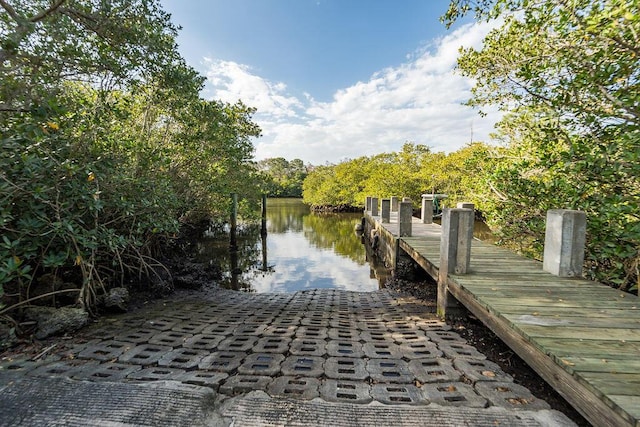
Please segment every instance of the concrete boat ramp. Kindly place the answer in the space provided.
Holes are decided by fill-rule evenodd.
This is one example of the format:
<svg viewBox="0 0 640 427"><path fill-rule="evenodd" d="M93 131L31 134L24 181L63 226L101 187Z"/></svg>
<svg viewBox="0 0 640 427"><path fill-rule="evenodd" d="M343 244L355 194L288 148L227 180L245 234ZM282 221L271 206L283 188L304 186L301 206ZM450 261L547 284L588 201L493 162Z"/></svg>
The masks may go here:
<svg viewBox="0 0 640 427"><path fill-rule="evenodd" d="M313 290L287 294L250 294L218 290L178 299L161 300L134 313L107 317L36 361L23 358L0 359L0 426L62 425L239 426L574 426L566 416L552 409L521 386L436 317L426 305L416 299L386 290L369 293L334 290Z"/></svg>

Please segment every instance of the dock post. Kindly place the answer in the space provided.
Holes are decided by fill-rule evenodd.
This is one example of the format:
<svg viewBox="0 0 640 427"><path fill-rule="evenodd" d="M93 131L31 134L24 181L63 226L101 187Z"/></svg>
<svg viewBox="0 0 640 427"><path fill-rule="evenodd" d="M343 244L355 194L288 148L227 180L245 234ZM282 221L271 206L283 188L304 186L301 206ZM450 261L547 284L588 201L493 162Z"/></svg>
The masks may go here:
<svg viewBox="0 0 640 427"><path fill-rule="evenodd" d="M421 215L421 219L423 224L429 224L433 223L433 195L427 194L423 194L422 197Z"/></svg>
<svg viewBox="0 0 640 427"><path fill-rule="evenodd" d="M411 237L412 233L412 216L413 210L412 203L409 199L409 201L403 201L399 203L398 225L398 237Z"/></svg>
<svg viewBox="0 0 640 427"><path fill-rule="evenodd" d="M399 199L397 196L393 196L389 199L391 199L391 211L394 212L398 212L399 206Z"/></svg>
<svg viewBox="0 0 640 427"><path fill-rule="evenodd" d="M371 213L371 216L375 217L379 215L378 197L372 197L371 200L371 205L370 209Z"/></svg>
<svg viewBox="0 0 640 427"><path fill-rule="evenodd" d="M560 277L581 277L583 268L586 233L586 215L583 211L573 210L555 209L547 212L543 261L543 270Z"/></svg>
<svg viewBox="0 0 640 427"><path fill-rule="evenodd" d="M437 309L438 315L442 317L453 314L460 308L459 304L449 292L447 283L449 274L466 274L469 267L471 248L471 243L473 239L474 213L473 209L457 208L451 209L447 208L442 211L442 230L440 248L440 261L438 278Z"/></svg>
<svg viewBox="0 0 640 427"><path fill-rule="evenodd" d="M384 223L390 223L390 219L391 203L390 199L382 199L381 202L381 222Z"/></svg>
<svg viewBox="0 0 640 427"><path fill-rule="evenodd" d="M458 202L457 204L457 208L469 209L474 210L475 208L474 204L470 202Z"/></svg>
<svg viewBox="0 0 640 427"><path fill-rule="evenodd" d="M366 198L365 207L365 212L367 212L371 211L371 201L372 197L371 196L367 196Z"/></svg>

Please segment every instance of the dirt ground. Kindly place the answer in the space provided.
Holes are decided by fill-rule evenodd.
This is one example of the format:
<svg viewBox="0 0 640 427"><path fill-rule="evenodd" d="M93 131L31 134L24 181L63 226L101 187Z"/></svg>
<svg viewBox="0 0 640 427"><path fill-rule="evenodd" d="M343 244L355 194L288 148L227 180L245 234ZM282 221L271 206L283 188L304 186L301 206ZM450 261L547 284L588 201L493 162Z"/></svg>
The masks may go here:
<svg viewBox="0 0 640 427"><path fill-rule="evenodd" d="M588 427L592 425L586 420L561 396L516 354L480 321L468 312L467 315L447 322L470 344L474 346L490 360L496 363L507 373L513 377L515 383L525 386L537 397L545 400L554 409L563 413L579 426ZM407 293L432 305L435 313L436 307L437 284L431 280L411 281L393 278L388 281L386 287Z"/></svg>

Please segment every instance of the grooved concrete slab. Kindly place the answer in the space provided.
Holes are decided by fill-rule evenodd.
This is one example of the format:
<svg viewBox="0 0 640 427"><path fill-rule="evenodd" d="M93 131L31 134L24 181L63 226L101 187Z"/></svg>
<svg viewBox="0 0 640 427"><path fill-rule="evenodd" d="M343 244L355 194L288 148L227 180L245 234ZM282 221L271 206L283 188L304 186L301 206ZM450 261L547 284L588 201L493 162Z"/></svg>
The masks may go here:
<svg viewBox="0 0 640 427"><path fill-rule="evenodd" d="M480 410L476 408L444 407L433 404L428 406L388 405L373 403L367 405L327 402L319 400L303 401L288 399L267 399L248 396L236 400L223 411L222 415L233 420L234 425L259 427L276 426L306 427L311 426L339 426L343 427L396 426L417 427L432 426L445 427L478 426L558 427L571 425L560 413L553 411L538 411L534 412L522 411L517 413L496 407Z"/></svg>
<svg viewBox="0 0 640 427"><path fill-rule="evenodd" d="M1 383L6 385L0 388L0 427L10 427L46 425L85 426L111 425L116 426L202 426L213 421L210 411L214 409L213 402L215 394L212 390L202 387L190 386L175 382L158 382L143 384L76 381L64 378L40 378L22 377L9 380L6 376L0 376ZM28 411L24 406L28 401Z"/></svg>

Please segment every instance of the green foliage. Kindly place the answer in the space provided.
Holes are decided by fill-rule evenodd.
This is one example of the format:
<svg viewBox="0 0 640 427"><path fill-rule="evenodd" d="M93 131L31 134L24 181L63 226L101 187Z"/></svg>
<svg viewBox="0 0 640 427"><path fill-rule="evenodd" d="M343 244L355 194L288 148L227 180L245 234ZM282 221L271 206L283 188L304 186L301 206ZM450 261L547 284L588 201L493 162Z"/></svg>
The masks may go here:
<svg viewBox="0 0 640 427"><path fill-rule="evenodd" d="M307 204L322 206L328 205L333 206L347 205L362 207L367 196L389 197L393 195L401 197L410 197L418 207L423 193L447 193L450 197L446 203L454 203L460 200L484 201L478 195L479 184L476 184L479 175L482 171L488 158L489 147L480 143L471 144L452 154L436 153L424 146L407 143L399 153L385 153L370 157L362 157L335 165L321 166L313 169L304 182L304 200Z"/></svg>
<svg viewBox="0 0 640 427"><path fill-rule="evenodd" d="M533 2L522 0L498 0L477 2L454 0L444 20L449 23L473 9L479 19L503 18L503 24L488 35L481 50L468 49L462 52L459 62L461 72L477 80L470 105L496 104L508 113L499 125L499 135L507 146L487 179L493 185L494 203L488 213L506 241L538 258L544 236L544 212L550 208L569 208L585 210L588 220L586 267L591 277L616 286L637 288L640 257L640 161L640 113L638 109L640 88L640 4L624 0L591 1L587 0L566 1L552 0Z"/></svg>
<svg viewBox="0 0 640 427"><path fill-rule="evenodd" d="M289 161L281 157L276 158L270 158L262 160L257 163L258 170L263 173L265 182L263 190L265 194L271 197L302 197L302 184L307 175L307 169L302 160L296 159Z"/></svg>
<svg viewBox="0 0 640 427"><path fill-rule="evenodd" d="M208 218L227 219L229 194L235 191L248 198L239 203L246 211L252 208L250 199L258 201L260 177L251 161L253 147L249 138L259 136L260 130L250 119L254 111L240 103L234 105L199 99L203 80L177 53L175 42L176 29L154 1L146 0L99 2L87 0L49 2L32 0L15 9L3 1L4 14L0 15L0 54L4 74L0 94L0 293L11 294L14 299L28 299L31 286L37 275L52 273L77 282L80 302L90 309L102 288L110 286L127 274L151 275L158 244L176 234L182 222Z"/></svg>

